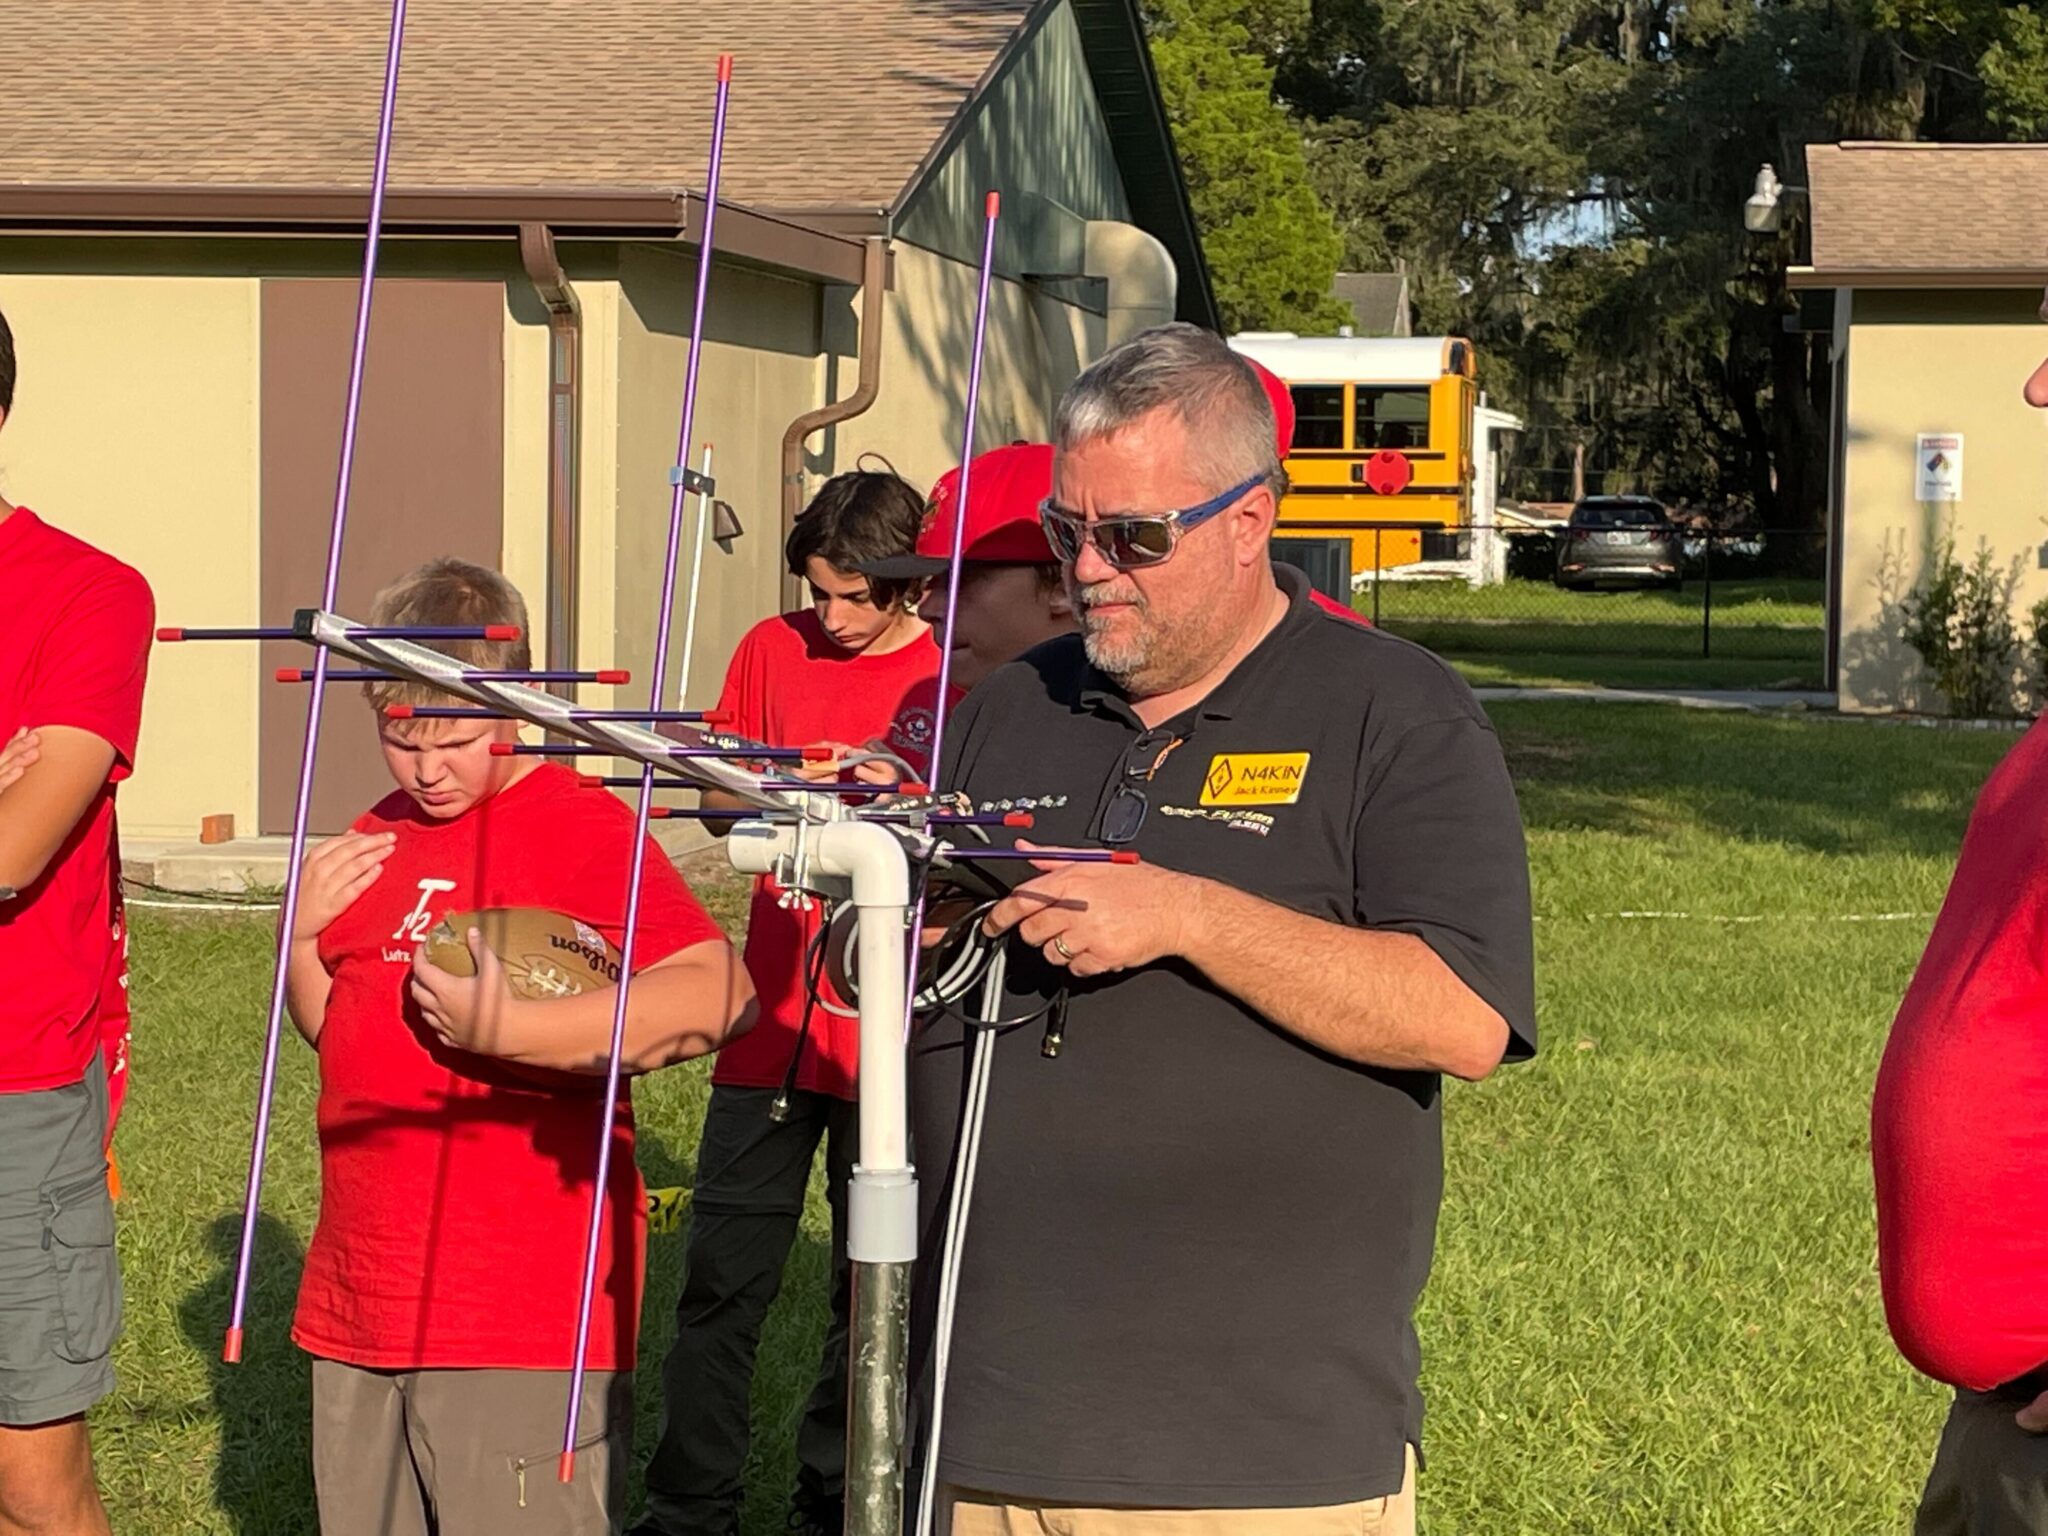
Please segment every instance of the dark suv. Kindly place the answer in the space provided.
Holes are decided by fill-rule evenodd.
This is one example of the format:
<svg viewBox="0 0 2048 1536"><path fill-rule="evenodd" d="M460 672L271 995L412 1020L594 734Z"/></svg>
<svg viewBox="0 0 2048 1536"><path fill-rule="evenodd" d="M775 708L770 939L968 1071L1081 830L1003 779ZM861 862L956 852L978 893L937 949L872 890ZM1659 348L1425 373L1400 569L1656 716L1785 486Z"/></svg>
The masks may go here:
<svg viewBox="0 0 2048 1536"><path fill-rule="evenodd" d="M1559 539L1555 584L1568 589L1626 585L1677 588L1681 585L1682 544L1680 531L1670 523L1663 505L1650 498L1635 496L1594 496L1577 503Z"/></svg>

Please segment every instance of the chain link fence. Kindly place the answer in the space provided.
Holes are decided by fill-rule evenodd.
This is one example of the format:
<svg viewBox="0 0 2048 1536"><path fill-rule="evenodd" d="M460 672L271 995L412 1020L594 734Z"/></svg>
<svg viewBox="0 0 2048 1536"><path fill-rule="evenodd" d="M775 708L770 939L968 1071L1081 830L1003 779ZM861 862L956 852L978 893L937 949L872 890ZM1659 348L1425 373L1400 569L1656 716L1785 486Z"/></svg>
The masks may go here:
<svg viewBox="0 0 2048 1536"><path fill-rule="evenodd" d="M1292 523L1275 543L1277 557L1301 566L1324 591L1339 591L1349 570L1352 606L1378 626L1416 641L1459 665L1474 681L1816 689L1824 685L1827 547L1824 535L1810 530L1689 528L1600 530L1494 524L1418 524L1352 525Z"/></svg>

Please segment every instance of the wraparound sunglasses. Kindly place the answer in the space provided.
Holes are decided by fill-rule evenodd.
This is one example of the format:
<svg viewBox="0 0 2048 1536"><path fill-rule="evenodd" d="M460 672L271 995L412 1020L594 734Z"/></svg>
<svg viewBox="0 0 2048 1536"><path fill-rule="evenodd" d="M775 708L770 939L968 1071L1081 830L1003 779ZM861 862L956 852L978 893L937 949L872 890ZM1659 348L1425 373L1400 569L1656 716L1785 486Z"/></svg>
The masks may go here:
<svg viewBox="0 0 2048 1536"><path fill-rule="evenodd" d="M1120 571L1156 566L1169 559L1184 534L1220 513L1265 481L1264 474L1256 475L1198 505L1159 514L1113 516L1090 520L1047 497L1039 506L1039 519L1054 553L1064 564L1076 562L1084 545L1091 545L1106 563Z"/></svg>

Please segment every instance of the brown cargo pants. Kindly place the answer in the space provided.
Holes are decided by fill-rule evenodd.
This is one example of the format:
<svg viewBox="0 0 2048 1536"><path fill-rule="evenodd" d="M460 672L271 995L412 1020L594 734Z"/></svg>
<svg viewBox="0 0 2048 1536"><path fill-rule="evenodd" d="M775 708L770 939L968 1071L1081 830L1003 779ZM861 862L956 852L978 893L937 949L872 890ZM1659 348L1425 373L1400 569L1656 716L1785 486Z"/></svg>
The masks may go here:
<svg viewBox="0 0 2048 1536"><path fill-rule="evenodd" d="M316 1358L312 1370L314 1475L322 1536L497 1536L528 1531L536 1536L615 1536L623 1519L632 1434L632 1373L586 1373L574 1481L564 1486L557 1474L569 1372L511 1370L374 1371Z"/></svg>

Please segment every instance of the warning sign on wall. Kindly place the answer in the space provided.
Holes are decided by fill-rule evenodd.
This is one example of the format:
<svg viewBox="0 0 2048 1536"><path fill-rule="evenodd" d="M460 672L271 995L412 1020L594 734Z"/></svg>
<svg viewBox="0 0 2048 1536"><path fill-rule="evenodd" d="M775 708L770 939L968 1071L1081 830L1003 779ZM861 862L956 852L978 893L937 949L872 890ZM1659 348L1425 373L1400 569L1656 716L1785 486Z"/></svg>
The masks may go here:
<svg viewBox="0 0 2048 1536"><path fill-rule="evenodd" d="M1920 502L1956 502L1962 499L1964 439L1961 434L1921 433L1917 437L1916 476L1916 500Z"/></svg>

